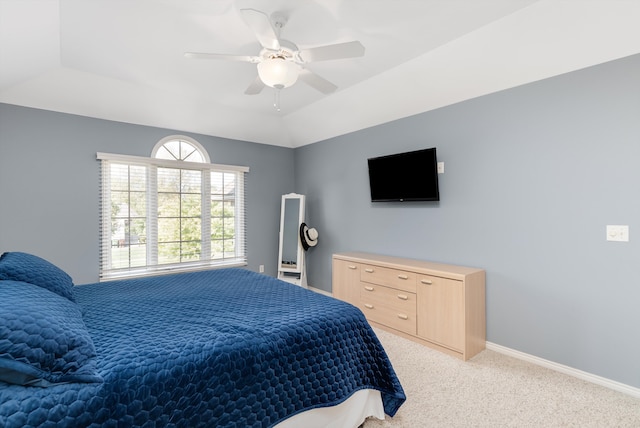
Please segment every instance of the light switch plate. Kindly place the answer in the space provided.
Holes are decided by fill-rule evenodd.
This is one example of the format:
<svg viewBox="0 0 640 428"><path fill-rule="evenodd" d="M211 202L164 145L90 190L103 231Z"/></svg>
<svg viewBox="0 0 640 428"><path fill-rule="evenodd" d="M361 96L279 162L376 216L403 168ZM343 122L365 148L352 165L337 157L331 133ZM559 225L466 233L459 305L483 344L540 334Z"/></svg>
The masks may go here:
<svg viewBox="0 0 640 428"><path fill-rule="evenodd" d="M606 225L606 237L607 241L628 242L629 240L629 225Z"/></svg>
<svg viewBox="0 0 640 428"><path fill-rule="evenodd" d="M444 172L444 162L437 162L437 173L439 174L443 174Z"/></svg>

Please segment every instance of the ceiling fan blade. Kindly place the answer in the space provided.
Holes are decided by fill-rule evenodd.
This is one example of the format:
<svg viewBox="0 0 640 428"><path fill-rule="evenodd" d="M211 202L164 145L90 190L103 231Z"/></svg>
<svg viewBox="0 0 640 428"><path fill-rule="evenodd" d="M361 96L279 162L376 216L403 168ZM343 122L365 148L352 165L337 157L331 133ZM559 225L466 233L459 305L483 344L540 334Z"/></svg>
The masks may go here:
<svg viewBox="0 0 640 428"><path fill-rule="evenodd" d="M221 60L236 61L245 62L256 63L260 62L260 58L255 56L239 55L218 54L214 53L185 52L184 55L186 58L195 59L210 59Z"/></svg>
<svg viewBox="0 0 640 428"><path fill-rule="evenodd" d="M265 85L262 81L259 76L246 88L245 93L247 95L255 95L260 93L265 86Z"/></svg>
<svg viewBox="0 0 640 428"><path fill-rule="evenodd" d="M307 63L321 61L339 59L351 58L363 56L365 51L364 46L358 41L351 41L353 42L348 42L323 46L300 50L299 55L303 62Z"/></svg>
<svg viewBox="0 0 640 428"><path fill-rule="evenodd" d="M253 9L241 9L240 11L243 18L247 24L255 34L259 42L264 48L272 50L280 50L280 43L276 32L268 16L263 12Z"/></svg>
<svg viewBox="0 0 640 428"><path fill-rule="evenodd" d="M329 94L333 92L337 89L337 86L325 79L307 69L302 69L299 74L298 78L313 88L325 94Z"/></svg>

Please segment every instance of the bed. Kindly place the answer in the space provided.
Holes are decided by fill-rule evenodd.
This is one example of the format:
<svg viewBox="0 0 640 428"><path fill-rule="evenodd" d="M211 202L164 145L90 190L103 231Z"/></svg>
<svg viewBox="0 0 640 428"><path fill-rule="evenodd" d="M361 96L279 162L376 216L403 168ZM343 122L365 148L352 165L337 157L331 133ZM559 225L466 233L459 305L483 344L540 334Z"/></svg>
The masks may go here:
<svg viewBox="0 0 640 428"><path fill-rule="evenodd" d="M73 286L70 276L48 262L28 253L4 253L0 262L0 427L60 426L65 427L214 427L357 426L368 416L394 415L405 400L403 389L383 348L360 310L349 304L261 274L233 268Z"/></svg>

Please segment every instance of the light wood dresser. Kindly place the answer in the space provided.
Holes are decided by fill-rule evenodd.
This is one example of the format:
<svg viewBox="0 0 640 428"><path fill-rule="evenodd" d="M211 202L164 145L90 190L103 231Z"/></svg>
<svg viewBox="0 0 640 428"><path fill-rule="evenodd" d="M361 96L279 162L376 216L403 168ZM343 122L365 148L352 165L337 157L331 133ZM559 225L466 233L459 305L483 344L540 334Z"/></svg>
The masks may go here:
<svg viewBox="0 0 640 428"><path fill-rule="evenodd" d="M332 280L333 296L359 307L372 325L467 361L485 348L486 336L485 303L485 271L480 269L358 252L334 254L332 262Z"/></svg>

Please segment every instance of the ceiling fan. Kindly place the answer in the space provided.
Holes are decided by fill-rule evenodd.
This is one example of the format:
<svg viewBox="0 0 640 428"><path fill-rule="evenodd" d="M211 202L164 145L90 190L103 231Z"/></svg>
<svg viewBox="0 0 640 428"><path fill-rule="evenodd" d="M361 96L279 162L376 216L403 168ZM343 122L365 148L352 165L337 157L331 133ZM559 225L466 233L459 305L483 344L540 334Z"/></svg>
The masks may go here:
<svg viewBox="0 0 640 428"><path fill-rule="evenodd" d="M306 65L313 62L359 57L364 55L364 46L358 41L347 42L322 46L300 50L294 43L280 38L280 32L287 22L287 17L284 13L276 12L269 16L263 12L253 9L239 9L243 19L255 34L263 49L255 56L189 52L184 54L186 58L227 60L246 62L257 64L258 77L245 89L245 94L252 95L260 93L266 85L278 90L292 86L298 79L326 95L336 90L337 86L309 70Z"/></svg>

